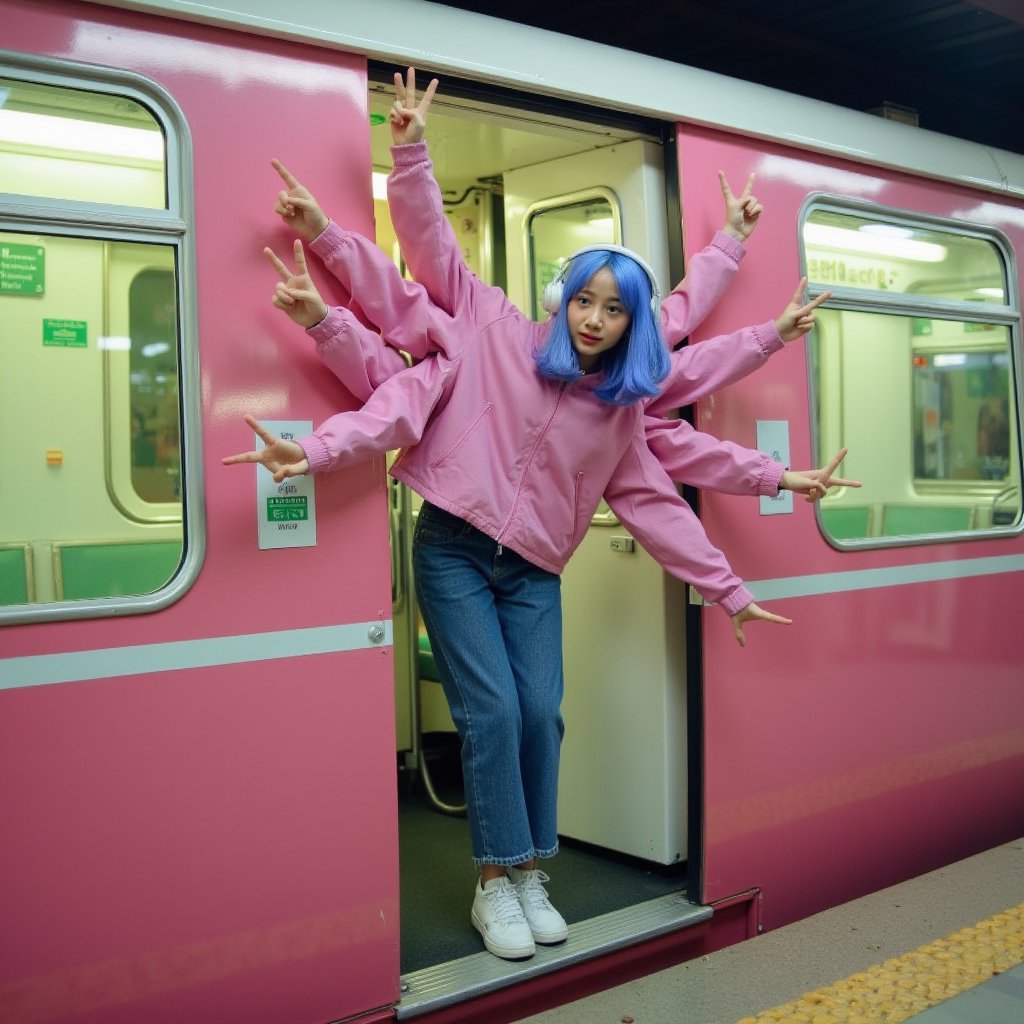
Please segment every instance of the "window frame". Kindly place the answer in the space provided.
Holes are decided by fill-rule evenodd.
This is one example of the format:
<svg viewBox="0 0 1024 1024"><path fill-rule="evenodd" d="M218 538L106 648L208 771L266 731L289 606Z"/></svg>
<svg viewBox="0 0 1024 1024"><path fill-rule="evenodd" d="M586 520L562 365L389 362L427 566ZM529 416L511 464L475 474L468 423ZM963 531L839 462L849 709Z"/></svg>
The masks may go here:
<svg viewBox="0 0 1024 1024"><path fill-rule="evenodd" d="M172 247L177 275L176 293L179 322L178 352L182 504L182 560L176 573L161 589L148 594L0 607L0 625L144 614L162 609L178 601L196 582L204 559L206 542L204 484L202 466L201 394L198 353L193 158L191 135L182 109L162 86L140 74L61 59L35 56L0 49L0 75L39 84L125 97L148 108L165 136L165 208L160 210L0 192L0 230L102 241L152 244ZM108 456L104 451L104 476Z"/></svg>
<svg viewBox="0 0 1024 1024"><path fill-rule="evenodd" d="M832 293L822 310L851 311L957 322L990 324L1007 329L1012 391L1016 402L1015 437L1011 439L1017 454L1019 486L1024 485L1024 363L1021 351L1022 329L1018 270L1014 250L1009 238L997 228L970 224L958 220L815 191L806 197L799 210L797 220L797 246L801 277L808 277L807 300L828 291ZM817 211L860 217L905 228L931 230L982 241L993 246L1003 268L1005 293L1002 304L936 298L929 301L919 293L894 292L811 281L808 271L808 248L804 240L804 228L813 213ZM820 502L815 504L815 518L822 537L833 548L840 551L868 550L1020 536L1024 531L1024 514L1015 525L917 535L879 536L851 539L836 538L824 527ZM809 351L806 359L811 445L815 465L821 465L832 453L823 450L818 414L820 397L816 369L818 362ZM994 488L986 481L963 481L962 492L970 501L1004 493L1006 481ZM911 477L915 492L924 496L947 488L948 482ZM814 331L808 343L818 344ZM909 414L913 396L907 396Z"/></svg>

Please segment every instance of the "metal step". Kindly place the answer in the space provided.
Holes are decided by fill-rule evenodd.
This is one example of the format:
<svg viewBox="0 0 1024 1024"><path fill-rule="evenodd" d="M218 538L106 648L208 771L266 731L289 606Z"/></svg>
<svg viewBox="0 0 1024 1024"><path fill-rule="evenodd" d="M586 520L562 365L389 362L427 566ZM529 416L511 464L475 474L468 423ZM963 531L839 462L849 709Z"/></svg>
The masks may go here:
<svg viewBox="0 0 1024 1024"><path fill-rule="evenodd" d="M402 998L396 1013L398 1020L409 1019L453 1005L659 936L704 922L712 916L711 908L693 904L681 893L675 893L570 925L568 941L558 946L539 946L531 959L518 962L504 961L485 951L471 956L415 971L401 977Z"/></svg>

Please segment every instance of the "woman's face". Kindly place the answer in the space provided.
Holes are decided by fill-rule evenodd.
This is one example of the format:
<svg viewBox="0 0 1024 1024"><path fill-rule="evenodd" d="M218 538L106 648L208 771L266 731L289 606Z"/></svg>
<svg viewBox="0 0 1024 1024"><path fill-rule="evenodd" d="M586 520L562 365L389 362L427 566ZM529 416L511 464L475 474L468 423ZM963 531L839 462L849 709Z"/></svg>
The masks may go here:
<svg viewBox="0 0 1024 1024"><path fill-rule="evenodd" d="M580 367L585 371L590 370L596 363L600 354L613 348L618 344L629 328L630 318L619 298L617 281L609 268L601 268L586 284L583 288L570 298L567 309L568 326L574 347L578 355Z"/></svg>

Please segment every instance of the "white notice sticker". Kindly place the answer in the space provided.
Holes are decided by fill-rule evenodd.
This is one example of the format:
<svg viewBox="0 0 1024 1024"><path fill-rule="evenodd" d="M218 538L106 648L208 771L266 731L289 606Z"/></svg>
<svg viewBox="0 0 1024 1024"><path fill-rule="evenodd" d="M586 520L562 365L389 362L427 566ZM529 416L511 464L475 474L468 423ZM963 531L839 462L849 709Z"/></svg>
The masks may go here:
<svg viewBox="0 0 1024 1024"><path fill-rule="evenodd" d="M315 490L313 475L308 475L288 478L279 484L275 482L270 472L260 465L255 465L259 549L316 546ZM270 432L288 440L306 436L312 432L312 421L264 421L263 425ZM263 442L255 437L256 450L264 448Z"/></svg>
<svg viewBox="0 0 1024 1024"><path fill-rule="evenodd" d="M785 467L790 469L789 421L781 420L756 420L756 441L757 449ZM793 492L783 491L775 496L759 496L760 515L788 514L793 512Z"/></svg>

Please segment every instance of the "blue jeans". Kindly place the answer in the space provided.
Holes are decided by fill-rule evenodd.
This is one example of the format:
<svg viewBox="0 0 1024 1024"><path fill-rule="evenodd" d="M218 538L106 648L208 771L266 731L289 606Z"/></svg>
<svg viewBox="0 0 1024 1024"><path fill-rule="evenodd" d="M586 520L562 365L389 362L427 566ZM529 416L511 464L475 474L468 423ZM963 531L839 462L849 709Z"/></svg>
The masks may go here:
<svg viewBox="0 0 1024 1024"><path fill-rule="evenodd" d="M560 707L563 691L560 577L539 568L450 513L424 502L418 517L413 554L417 596L449 706L462 743L462 765L474 860L479 864L512 865L557 853L556 809L560 745L564 730Z"/></svg>

